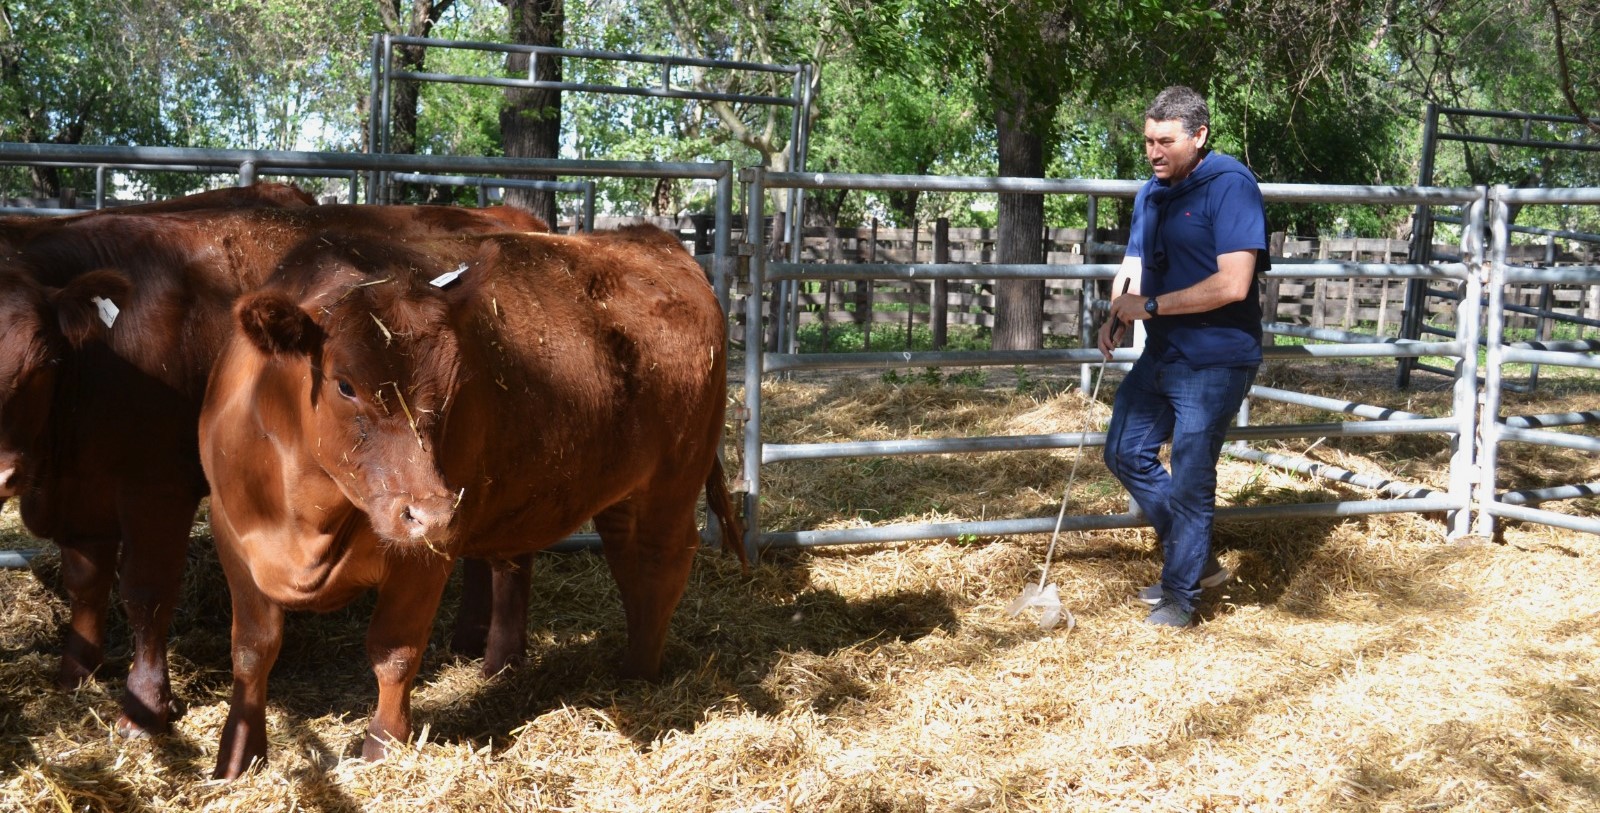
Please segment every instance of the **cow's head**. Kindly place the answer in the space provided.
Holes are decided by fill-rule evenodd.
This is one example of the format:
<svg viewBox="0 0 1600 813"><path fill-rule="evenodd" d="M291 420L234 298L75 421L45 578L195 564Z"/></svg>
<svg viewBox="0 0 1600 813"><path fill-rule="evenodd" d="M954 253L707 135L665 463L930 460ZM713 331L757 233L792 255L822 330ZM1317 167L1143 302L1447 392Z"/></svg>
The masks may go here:
<svg viewBox="0 0 1600 813"><path fill-rule="evenodd" d="M78 277L61 289L45 287L24 271L0 270L0 499L17 495L28 481L33 464L30 457L46 427L60 368L74 349L103 337L110 328L102 319L99 302L126 302L129 284L125 277L111 271L97 271Z"/></svg>
<svg viewBox="0 0 1600 813"><path fill-rule="evenodd" d="M323 266L314 292L303 298L267 288L240 299L235 311L239 328L254 348L310 383L295 406L306 450L354 506L367 514L377 534L395 545L423 545L443 553L452 540L455 511L463 493L445 482L439 462L440 441L460 365L457 334L450 321L456 292L433 288L404 269L386 277L347 265L341 269Z"/></svg>

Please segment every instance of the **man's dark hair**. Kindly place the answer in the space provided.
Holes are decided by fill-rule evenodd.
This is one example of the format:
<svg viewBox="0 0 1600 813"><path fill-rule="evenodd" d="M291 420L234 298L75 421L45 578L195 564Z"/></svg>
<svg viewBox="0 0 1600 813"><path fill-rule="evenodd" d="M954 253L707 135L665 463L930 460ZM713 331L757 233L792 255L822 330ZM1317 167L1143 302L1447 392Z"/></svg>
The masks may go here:
<svg viewBox="0 0 1600 813"><path fill-rule="evenodd" d="M1177 85L1168 87L1159 93L1145 111L1145 119L1157 121L1180 120L1187 135L1195 135L1202 126L1209 127L1209 110L1205 98L1196 91L1186 86Z"/></svg>

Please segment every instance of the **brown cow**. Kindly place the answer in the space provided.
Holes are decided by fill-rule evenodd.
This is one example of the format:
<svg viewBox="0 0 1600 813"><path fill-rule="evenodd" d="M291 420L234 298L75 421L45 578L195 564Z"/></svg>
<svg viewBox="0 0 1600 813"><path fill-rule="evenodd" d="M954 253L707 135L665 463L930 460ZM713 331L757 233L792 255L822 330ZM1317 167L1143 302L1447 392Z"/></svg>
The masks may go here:
<svg viewBox="0 0 1600 813"><path fill-rule="evenodd" d="M230 327L232 300L264 279L303 241L335 241L354 233L398 243L425 235L545 228L539 219L510 210L486 212L435 207L283 207L295 197L271 188L219 190L182 200L56 219L0 221L0 498L16 496L29 531L56 542L62 553L62 576L71 611L57 682L70 689L93 673L103 660L105 614L112 580L118 579L135 646L118 728L128 734L164 732L169 724L173 703L166 667L166 632L177 600L192 516L207 487L198 459L197 422L206 380ZM114 303L121 311L109 327L100 321L95 297Z"/></svg>
<svg viewBox="0 0 1600 813"><path fill-rule="evenodd" d="M550 546L592 518L624 604L628 636L624 670L651 679L658 673L668 622L684 589L697 538L694 511L702 488L727 540L740 539L718 458L725 402L725 319L702 271L673 238L650 226L597 235L489 235L396 246L356 241L297 254L274 282L239 300L235 335L218 361L201 418L202 459L213 484L212 525L233 600L234 688L218 754L217 777L235 777L266 755L267 678L280 648L284 610L332 610L372 587L379 593L366 644L380 693L362 753L382 757L388 742L410 737L409 695L452 562L458 556L502 558ZM428 281L445 270L463 273L441 289Z"/></svg>

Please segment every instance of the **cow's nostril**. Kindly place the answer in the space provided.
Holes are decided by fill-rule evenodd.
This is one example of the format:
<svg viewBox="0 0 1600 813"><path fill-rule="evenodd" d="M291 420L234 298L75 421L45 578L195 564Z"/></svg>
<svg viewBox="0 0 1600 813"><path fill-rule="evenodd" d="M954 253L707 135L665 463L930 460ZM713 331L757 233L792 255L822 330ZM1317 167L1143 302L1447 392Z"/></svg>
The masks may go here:
<svg viewBox="0 0 1600 813"><path fill-rule="evenodd" d="M419 501L406 503L401 510L401 521L407 533L413 538L424 538L435 534L448 526L453 518L453 513L448 502L424 499Z"/></svg>

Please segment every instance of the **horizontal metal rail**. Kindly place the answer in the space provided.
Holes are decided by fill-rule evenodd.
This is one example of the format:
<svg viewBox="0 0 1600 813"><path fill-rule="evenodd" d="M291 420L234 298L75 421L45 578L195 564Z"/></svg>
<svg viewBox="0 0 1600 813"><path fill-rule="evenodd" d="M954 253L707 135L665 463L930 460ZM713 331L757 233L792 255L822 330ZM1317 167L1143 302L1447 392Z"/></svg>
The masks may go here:
<svg viewBox="0 0 1600 813"><path fill-rule="evenodd" d="M1595 437L1548 430L1523 428L1502 425L1496 434L1499 440L1521 442L1543 446L1564 448L1600 454L1600 437Z"/></svg>
<svg viewBox="0 0 1600 813"><path fill-rule="evenodd" d="M1039 451L1105 446L1105 432L1003 436L839 442L804 444L762 444L762 464L785 461L969 453ZM1254 440L1335 437L1360 437L1423 433L1453 434L1460 430L1455 418L1418 418L1399 420L1262 425L1230 428L1225 437L1230 440Z"/></svg>
<svg viewBox="0 0 1600 813"><path fill-rule="evenodd" d="M0 569L25 569L30 567L31 560L42 551L36 550L0 550Z"/></svg>
<svg viewBox="0 0 1600 813"><path fill-rule="evenodd" d="M1556 268L1542 267L1537 268L1521 267L1509 267L1504 271L1506 283L1592 285L1600 283L1600 266L1561 266Z"/></svg>
<svg viewBox="0 0 1600 813"><path fill-rule="evenodd" d="M461 50L477 50L489 52L549 55L573 58L645 63L669 66L694 67L761 72L791 75L801 72L801 66L693 57L639 54L591 49L576 49L536 45L392 35L388 39L392 44L451 48Z"/></svg>
<svg viewBox="0 0 1600 813"><path fill-rule="evenodd" d="M1600 370L1600 356L1537 350L1529 350L1506 346L1503 351L1502 359L1504 363L1521 363L1564 366Z"/></svg>
<svg viewBox="0 0 1600 813"><path fill-rule="evenodd" d="M1413 413L1391 408L1313 395L1305 393L1257 385L1253 385L1249 393L1250 397L1260 398L1295 405L1348 414L1363 418L1383 420L1427 420L1430 416Z"/></svg>
<svg viewBox="0 0 1600 813"><path fill-rule="evenodd" d="M481 176L447 175L416 173L396 173L391 177L397 182L421 184L431 184L455 186L477 186L534 189L573 193L584 193L593 189L593 182L569 182Z"/></svg>
<svg viewBox="0 0 1600 813"><path fill-rule="evenodd" d="M1546 488L1509 491L1500 495L1501 502L1513 505L1531 505L1544 502L1600 496L1600 481L1590 483L1566 485Z"/></svg>
<svg viewBox="0 0 1600 813"><path fill-rule="evenodd" d="M1593 534L1600 534L1600 519L1574 516L1525 506L1508 504L1500 501L1491 500L1483 502L1482 511L1490 517L1500 517Z"/></svg>
<svg viewBox="0 0 1600 813"><path fill-rule="evenodd" d="M1051 516L1029 519L939 523L920 523L854 528L765 533L762 538L771 547L810 547L1028 534L1050 534L1056 527L1057 517ZM1320 503L1217 508L1216 517L1219 522L1263 520L1303 517L1342 517L1383 514L1456 511L1465 507L1461 501L1441 496L1423 498L1366 500ZM1068 515L1061 519L1060 529L1067 532L1141 527L1150 524L1143 516L1131 514L1110 515Z"/></svg>
<svg viewBox="0 0 1600 813"><path fill-rule="evenodd" d="M977 351L940 352L936 351L916 351L853 353L807 353L803 354L763 353L762 372L769 373L804 370L833 369L840 370L1014 366L1031 366L1096 363L1104 360L1097 349L1065 349L1061 350ZM1299 345L1266 347L1263 351L1266 358L1349 358L1372 357L1408 358L1430 356L1460 356L1459 342L1424 342L1409 340L1382 343L1338 345ZM1137 360L1140 351L1124 348L1113 352L1112 362L1132 362Z"/></svg>
<svg viewBox="0 0 1600 813"><path fill-rule="evenodd" d="M1108 264L992 264L970 263L919 264L866 263L858 264L825 264L772 262L767 264L766 280L770 281L879 279L904 281L1014 279L1112 279L1119 266Z"/></svg>
<svg viewBox="0 0 1600 813"><path fill-rule="evenodd" d="M25 163L37 160L72 160L90 164L105 162L130 162L152 164L252 165L257 173L276 168L306 168L369 171L405 171L459 173L480 175L539 174L567 176L656 177L716 180L729 171L725 162L661 162L356 153L331 153L291 151L43 144L0 142L0 160Z"/></svg>
<svg viewBox="0 0 1600 813"><path fill-rule="evenodd" d="M1534 429L1559 426L1588 425L1600 424L1600 410L1571 413L1553 413L1538 415L1505 417L1503 423L1506 427Z"/></svg>
<svg viewBox="0 0 1600 813"><path fill-rule="evenodd" d="M1225 445L1222 453L1235 458L1262 464L1312 477L1348 484L1404 498L1417 498L1437 496L1442 493L1427 487L1375 475L1357 473L1340 467L1303 458L1262 451L1238 444Z"/></svg>

